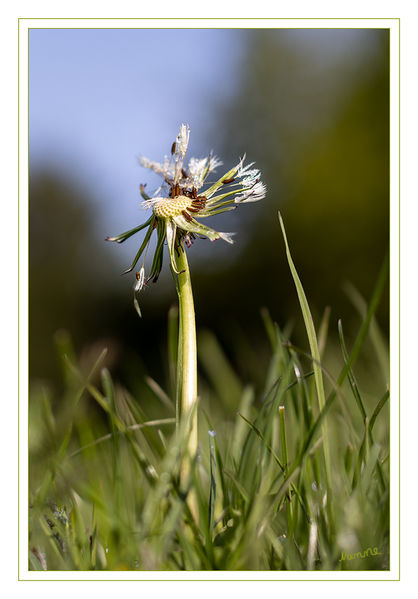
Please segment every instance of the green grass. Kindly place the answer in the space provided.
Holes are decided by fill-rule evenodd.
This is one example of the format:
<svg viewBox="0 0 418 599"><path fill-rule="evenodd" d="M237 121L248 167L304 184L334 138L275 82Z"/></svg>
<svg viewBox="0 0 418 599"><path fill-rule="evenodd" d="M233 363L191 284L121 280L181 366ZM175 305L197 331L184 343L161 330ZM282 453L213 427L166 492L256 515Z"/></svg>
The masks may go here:
<svg viewBox="0 0 418 599"><path fill-rule="evenodd" d="M188 444L180 428L176 435L175 383L177 338L175 309L170 311L168 325L168 380L145 381L156 402L150 417L144 413L141 395L135 396L115 382L104 365L105 351L88 366L74 355L67 335L56 336L62 368L64 390L58 397L44 385L33 387L30 401L29 568L40 570L389 570L389 448L387 348L374 316L387 278L387 260L383 265L372 300L367 304L355 290L349 289L355 310L362 316L353 342L346 341L341 321L333 332L328 309L317 329L291 256L281 221L287 255L298 296L309 349L298 349L289 338L289 328L281 329L263 309L260 320L271 353L267 367L262 358L251 367L264 371L264 389L243 382L212 331L198 331L200 377L199 433L200 455L190 466L188 479L180 481L180 471ZM197 517L192 516L188 499L192 492L197 504Z"/></svg>

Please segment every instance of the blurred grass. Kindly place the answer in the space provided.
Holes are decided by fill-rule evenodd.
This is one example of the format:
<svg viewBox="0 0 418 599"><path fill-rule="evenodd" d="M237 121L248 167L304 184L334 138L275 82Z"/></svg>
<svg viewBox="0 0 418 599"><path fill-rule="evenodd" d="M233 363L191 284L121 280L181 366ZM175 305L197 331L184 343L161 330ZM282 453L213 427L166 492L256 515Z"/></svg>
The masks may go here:
<svg viewBox="0 0 418 599"><path fill-rule="evenodd" d="M290 343L290 326L281 329L266 310L261 311L266 340L271 348L267 367L263 356L252 355L252 368L264 372L264 392L257 392L258 385L244 384L213 332L201 330L198 339L201 372L199 425L200 455L190 465L189 478L180 485L180 467L186 456L187 441L181 429L175 434L175 385L176 311L170 311L168 331L169 364L166 381L147 378L135 397L113 379L106 365L106 349L87 359L76 358L68 335L62 332L55 339L61 365L64 391L58 398L46 384L33 386L30 404L30 511L29 568L43 570L383 570L389 568L389 437L386 350L375 315L388 273L386 260L369 305L351 289L351 296L363 318L355 342L345 339L341 321L338 326L340 345L328 340L329 310L324 313L314 357ZM144 388L153 395L161 417L147 416L142 409ZM192 490L197 500L198 514L195 520L186 501ZM323 380L323 400L318 404L318 368ZM242 355L242 331L236 339L237 355ZM322 447L329 444L329 463L326 468ZM310 335L316 336L313 320ZM302 310L309 310L302 300Z"/></svg>

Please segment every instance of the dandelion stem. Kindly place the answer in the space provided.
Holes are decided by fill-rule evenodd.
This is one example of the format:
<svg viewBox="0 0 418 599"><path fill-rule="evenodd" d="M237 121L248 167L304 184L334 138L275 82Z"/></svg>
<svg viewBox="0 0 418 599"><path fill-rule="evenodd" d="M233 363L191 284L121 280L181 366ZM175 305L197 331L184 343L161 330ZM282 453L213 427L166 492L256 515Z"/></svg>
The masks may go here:
<svg viewBox="0 0 418 599"><path fill-rule="evenodd" d="M191 458L195 457L197 451L198 441L197 412L196 408L197 396L197 360L196 337L195 314L190 272L185 249L181 244L176 260L178 269L180 273L177 277L177 287L179 302L179 355L181 359L178 366L181 370L177 376L179 391L177 400L180 404L177 411L181 419L189 419L188 434L188 451Z"/></svg>

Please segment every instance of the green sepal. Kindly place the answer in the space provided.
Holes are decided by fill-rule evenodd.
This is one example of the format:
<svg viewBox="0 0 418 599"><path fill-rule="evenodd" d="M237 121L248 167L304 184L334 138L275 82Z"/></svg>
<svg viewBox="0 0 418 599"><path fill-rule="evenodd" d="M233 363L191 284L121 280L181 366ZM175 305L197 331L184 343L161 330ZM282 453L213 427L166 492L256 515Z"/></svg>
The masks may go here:
<svg viewBox="0 0 418 599"><path fill-rule="evenodd" d="M196 233L196 234L204 236L208 238L212 241L214 241L220 238L220 234L212 229L209 228L204 225L193 219L189 222L181 215L179 215L172 218L178 227L188 232Z"/></svg>
<svg viewBox="0 0 418 599"><path fill-rule="evenodd" d="M214 197L210 196L212 197L212 199L208 199L207 204L207 205L211 206L222 200L227 197L237 195L246 191L250 191L251 187L246 187L240 186L238 189L232 190L218 196ZM231 199L226 203L234 202L235 204L235 201Z"/></svg>
<svg viewBox="0 0 418 599"><path fill-rule="evenodd" d="M169 219L167 219L166 224L166 234L171 265L172 269L176 274L181 274L177 267L175 253L175 249L176 235L177 229L176 224Z"/></svg>
<svg viewBox="0 0 418 599"><path fill-rule="evenodd" d="M153 223L152 221L142 243L130 267L123 272L122 274L126 274L132 271L133 270L141 255L145 249L151 237L154 227ZM152 220L155 219L153 215Z"/></svg>
<svg viewBox="0 0 418 599"><path fill-rule="evenodd" d="M145 185L141 184L139 187L140 193L143 198L143 199L147 201L151 199L145 191Z"/></svg>
<svg viewBox="0 0 418 599"><path fill-rule="evenodd" d="M232 178L238 171L243 162L243 158L238 164L225 174L216 182L209 188L201 194L207 198L209 198L223 185L223 181Z"/></svg>
<svg viewBox="0 0 418 599"><path fill-rule="evenodd" d="M166 236L166 230L165 221L161 219L157 219L157 232L158 238L150 273L148 279L153 279L155 283L156 279L157 280L162 268L163 260L163 246Z"/></svg>
<svg viewBox="0 0 418 599"><path fill-rule="evenodd" d="M233 205L235 206L230 206L225 208L221 208L218 210L211 211L205 212L199 212L199 218L203 218L212 216L229 211L237 209L237 205Z"/></svg>
<svg viewBox="0 0 418 599"><path fill-rule="evenodd" d="M211 159L212 161L213 155L210 155L208 159L207 164L204 170L203 171L201 178L202 183L205 181L210 171Z"/></svg>
<svg viewBox="0 0 418 599"><path fill-rule="evenodd" d="M110 241L119 243L123 243L127 239L130 237L143 229L151 223L154 217L154 215L150 215L152 216L144 223L135 228L121 234L115 237L108 237L107 236L106 241Z"/></svg>

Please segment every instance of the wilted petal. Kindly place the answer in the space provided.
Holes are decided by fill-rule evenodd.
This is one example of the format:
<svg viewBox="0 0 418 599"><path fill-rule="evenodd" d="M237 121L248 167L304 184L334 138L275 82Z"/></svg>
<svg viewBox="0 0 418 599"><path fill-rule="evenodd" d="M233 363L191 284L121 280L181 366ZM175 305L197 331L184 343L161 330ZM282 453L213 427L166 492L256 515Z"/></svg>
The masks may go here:
<svg viewBox="0 0 418 599"><path fill-rule="evenodd" d="M215 231L200 223L193 219L190 221L186 220L183 215L178 215L173 218L174 221L179 228L185 231L206 237L212 241L218 240L221 236L220 232Z"/></svg>
<svg viewBox="0 0 418 599"><path fill-rule="evenodd" d="M182 172L184 160L188 145L189 141L190 132L190 128L188 125L182 124L176 139L174 153L174 183L178 183L182 178Z"/></svg>
<svg viewBox="0 0 418 599"><path fill-rule="evenodd" d="M176 151L184 158L185 154L186 154L189 142L190 130L189 125L181 124L179 132L176 141L177 146Z"/></svg>
<svg viewBox="0 0 418 599"><path fill-rule="evenodd" d="M145 157L141 157L138 159L140 164L144 167L154 171L156 173L165 178L172 178L174 175L174 167L169 158L165 156L164 162L160 163L155 161L152 161Z"/></svg>
<svg viewBox="0 0 418 599"><path fill-rule="evenodd" d="M207 171L208 158L199 159L191 158L188 164L188 171L190 182L190 184L198 189L203 185L204 177Z"/></svg>
<svg viewBox="0 0 418 599"><path fill-rule="evenodd" d="M220 232L222 233L219 233L220 238L229 243L232 244L234 243L232 236L236 234L234 233Z"/></svg>
<svg viewBox="0 0 418 599"><path fill-rule="evenodd" d="M145 279L145 272L144 267L141 267L140 271L136 273L136 278L137 278L134 289L136 293L140 292L143 287Z"/></svg>
<svg viewBox="0 0 418 599"><path fill-rule="evenodd" d="M160 196L156 196L142 202L141 205L142 208L147 210L148 209L152 209L156 203L157 203L162 200L164 200L167 198Z"/></svg>
<svg viewBox="0 0 418 599"><path fill-rule="evenodd" d="M235 203L244 203L255 202L260 200L264 198L266 194L266 186L260 181L255 182L250 188L244 191L235 198Z"/></svg>
<svg viewBox="0 0 418 599"><path fill-rule="evenodd" d="M222 165L223 163L221 160L214 155L211 155L209 158L209 163L208 172L214 172L217 167Z"/></svg>

